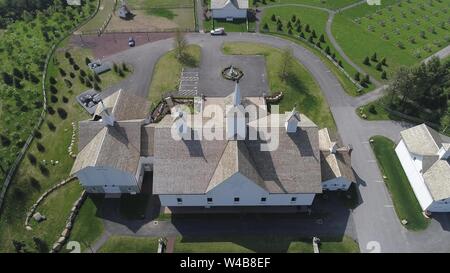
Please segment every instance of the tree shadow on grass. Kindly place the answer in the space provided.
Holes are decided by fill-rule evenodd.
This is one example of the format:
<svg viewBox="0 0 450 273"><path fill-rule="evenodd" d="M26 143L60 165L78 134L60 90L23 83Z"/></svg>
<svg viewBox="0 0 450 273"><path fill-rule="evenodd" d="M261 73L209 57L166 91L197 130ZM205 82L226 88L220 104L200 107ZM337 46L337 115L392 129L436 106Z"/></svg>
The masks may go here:
<svg viewBox="0 0 450 273"><path fill-rule="evenodd" d="M194 67L198 67L199 65L198 60L194 58L191 54L189 54L185 53L180 59L181 64L185 66L193 68Z"/></svg>

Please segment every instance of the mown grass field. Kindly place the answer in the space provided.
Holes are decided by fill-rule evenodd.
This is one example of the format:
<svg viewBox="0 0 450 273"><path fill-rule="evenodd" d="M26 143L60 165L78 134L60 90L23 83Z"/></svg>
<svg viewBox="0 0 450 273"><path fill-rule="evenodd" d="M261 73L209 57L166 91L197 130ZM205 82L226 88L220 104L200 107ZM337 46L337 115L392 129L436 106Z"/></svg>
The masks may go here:
<svg viewBox="0 0 450 273"><path fill-rule="evenodd" d="M206 238L197 238L181 237L177 238L173 252L184 253L270 253L313 253L312 239L288 237L290 236L281 236L265 236L264 239L253 236L240 237ZM345 237L339 239L325 238L320 239L322 243L320 248L322 252L339 253L356 253L360 251L357 243L349 237Z"/></svg>
<svg viewBox="0 0 450 273"><path fill-rule="evenodd" d="M33 231L26 231L24 225L25 216L31 206L43 192L55 184L68 177L74 161L69 155L67 151L71 141L72 131L72 122L91 118L78 104L75 99L77 95L90 88L81 82L80 78L82 69L86 73L85 80L91 79L98 84L101 89L116 83L124 78L128 72L121 77L112 71L100 75L98 82L85 65L86 57L93 58L89 50L68 46L65 41L56 52L49 66L47 81L49 108L45 121L36 136L28 152L17 171L7 195L0 220L0 252L15 252L11 240L19 240L25 242L29 251L38 251L33 244L32 237L38 237L50 247L63 229L72 204L81 194L81 187L77 182L73 182L50 195L48 199L36 210L47 216L48 220L38 224L33 223ZM85 214L95 216L95 207L89 206L89 199L88 206L82 210ZM83 224L91 223L93 219L82 215L80 219L88 218L88 222ZM73 61L73 66L66 55L66 49ZM99 235L93 232L85 240ZM51 164L52 160L59 163ZM78 65L78 70L74 68Z"/></svg>
<svg viewBox="0 0 450 273"><path fill-rule="evenodd" d="M114 15L111 21L111 25L106 29L109 31L124 31L128 32L137 31L161 31L168 30L172 31L178 28L185 30L195 30L194 5L194 0L170 0L166 1L160 0L132 0L126 2L132 13L136 16L131 20L123 20Z"/></svg>
<svg viewBox="0 0 450 273"><path fill-rule="evenodd" d="M100 2L99 9L96 15L84 25L80 28L81 33L82 32L94 32L101 28L105 22L108 18L108 16L112 13L115 8L115 0L99 0Z"/></svg>
<svg viewBox="0 0 450 273"><path fill-rule="evenodd" d="M400 66L410 66L417 63L450 44L450 3L446 1L434 0L429 1L413 0L404 1L384 0L381 6L375 6L361 5L337 14L333 23L332 30L335 37L342 48L352 60L377 79L381 80L381 71L376 68L378 62L384 57L388 64L381 69L387 72L388 80ZM368 64L363 64L366 57L370 58L377 52L377 61L372 61Z"/></svg>
<svg viewBox="0 0 450 273"><path fill-rule="evenodd" d="M261 7L264 6L272 5L287 4L299 4L308 5L326 8L335 10L352 4L358 2L358 0L265 0L266 4L264 4L263 0L258 0L257 5Z"/></svg>
<svg viewBox="0 0 450 273"><path fill-rule="evenodd" d="M50 49L52 44L85 19L96 9L96 1L92 0L78 9L70 7L52 12L38 13L37 17L28 21L18 21L12 24L4 31L0 40L0 59L2 63L0 70L0 139L0 186L2 185L6 174L36 123L42 110L43 104L41 85L42 73L47 53ZM84 17L79 14L84 13Z"/></svg>
<svg viewBox="0 0 450 273"><path fill-rule="evenodd" d="M392 198L397 215L400 220L406 219L408 223L405 227L411 230L422 230L426 229L430 221L422 215L422 210L410 185L407 177L395 152L395 143L389 139L382 136L375 136L370 139L373 139L372 147L378 162L380 168L382 172L387 178L385 182Z"/></svg>
<svg viewBox="0 0 450 273"><path fill-rule="evenodd" d="M150 87L149 88L149 100L155 107L157 104L161 100L161 96L168 92L178 91L179 80L181 75L182 68L186 66L187 67L196 67L200 64L201 52L201 48L196 45L189 45L187 48L187 59L185 63L181 62L177 59L173 50L160 57L160 58L156 64L153 73Z"/></svg>
<svg viewBox="0 0 450 273"><path fill-rule="evenodd" d="M111 236L108 240L99 250L100 253L157 253L158 245L158 238L152 237L138 237L116 236Z"/></svg>
<svg viewBox="0 0 450 273"><path fill-rule="evenodd" d="M322 93L318 85L307 70L301 64L294 60L292 62L292 67L289 78L285 81L280 78L279 71L281 66L282 54L280 50L267 46L251 43L236 42L234 43L224 43L223 50L225 54L240 55L263 55L266 59L266 69L268 73L268 77L269 87L272 92L282 91L284 96L280 103L280 112L290 111L296 104L298 110L306 115L320 127L322 128L326 127L333 131L337 130L330 110Z"/></svg>
<svg viewBox="0 0 450 273"><path fill-rule="evenodd" d="M255 236L229 236L227 237L177 237L175 243L174 252L179 253L278 253L313 253L312 239L302 238L297 238L286 236L267 236L263 238ZM158 238L154 237L141 237L113 236L99 249L99 253L156 253L158 246ZM357 243L349 237L345 236L341 238L321 238L320 251L324 253L359 253L359 247Z"/></svg>
<svg viewBox="0 0 450 273"><path fill-rule="evenodd" d="M330 56L334 55L337 62L341 62L342 66L349 75L353 77L357 71L341 57L341 55L336 51L334 46L330 43L325 30L328 17L328 13L325 11L309 8L290 6L284 6L282 7L272 7L264 9L264 12L260 26L260 31L291 38L297 42L312 48L320 41L320 36L324 35L325 42L320 42L320 47L324 50L328 47L330 51ZM347 93L353 96L360 95L373 89L373 85L369 84L366 88L358 92L356 85L355 85L326 58L322 58L334 66L335 75L341 78L341 82ZM298 38L303 33L304 39L308 40L314 30L317 35L312 44ZM300 29L297 29L295 22L297 21L292 21L293 16L300 21ZM278 18L282 22L283 26L281 30L277 27L277 22ZM288 27L289 21L292 27L290 32ZM263 28L267 23L268 31ZM309 27L309 32L307 29L307 24ZM275 21L273 20L273 16L275 16ZM318 51L318 55L321 55Z"/></svg>

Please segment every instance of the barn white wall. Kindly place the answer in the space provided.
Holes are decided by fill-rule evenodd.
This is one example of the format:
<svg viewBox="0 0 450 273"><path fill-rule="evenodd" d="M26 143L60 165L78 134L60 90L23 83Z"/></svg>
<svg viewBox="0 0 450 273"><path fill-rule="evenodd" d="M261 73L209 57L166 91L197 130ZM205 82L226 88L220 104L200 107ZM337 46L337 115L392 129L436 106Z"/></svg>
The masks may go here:
<svg viewBox="0 0 450 273"><path fill-rule="evenodd" d="M238 173L237 173L207 193L206 194L178 195L174 194L168 195L159 195L162 206L248 206L303 206L312 204L315 194L270 194L250 180ZM239 202L237 203L233 202L235 197L239 197ZM208 197L213 198L211 203L206 202ZM177 198L182 198L182 203L177 203ZM296 198L296 202L291 202L292 197ZM266 198L266 203L260 200L264 197Z"/></svg>
<svg viewBox="0 0 450 273"><path fill-rule="evenodd" d="M221 19L232 18L246 18L247 16L247 9L238 9L231 3L221 9L213 9L212 12L212 17L215 18Z"/></svg>
<svg viewBox="0 0 450 273"><path fill-rule="evenodd" d="M138 184L134 175L129 173L124 172L110 167L87 167L80 171L76 175L79 180L81 185L85 188L87 192L92 193L129 193L140 192L140 188Z"/></svg>
<svg viewBox="0 0 450 273"><path fill-rule="evenodd" d="M397 146L395 150L397 155L406 174L408 178L410 184L420 205L423 210L427 210L429 206L433 203L433 199L428 189L425 184L421 172L421 163L414 162L414 157L409 152L403 140L401 140Z"/></svg>
<svg viewBox="0 0 450 273"><path fill-rule="evenodd" d="M322 182L322 186L323 190L335 191L338 190L347 191L349 188L351 184L351 181L343 177L340 177L333 179Z"/></svg>

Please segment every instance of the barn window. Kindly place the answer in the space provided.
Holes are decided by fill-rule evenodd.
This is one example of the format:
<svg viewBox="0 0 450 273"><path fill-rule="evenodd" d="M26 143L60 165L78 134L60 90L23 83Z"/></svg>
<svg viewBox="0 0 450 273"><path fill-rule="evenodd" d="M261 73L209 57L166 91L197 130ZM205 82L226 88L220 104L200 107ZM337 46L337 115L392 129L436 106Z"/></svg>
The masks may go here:
<svg viewBox="0 0 450 273"><path fill-rule="evenodd" d="M266 202L267 198L266 197L262 197L261 200L261 202Z"/></svg>
<svg viewBox="0 0 450 273"><path fill-rule="evenodd" d="M241 200L240 199L239 197L234 197L234 202L237 203Z"/></svg>
<svg viewBox="0 0 450 273"><path fill-rule="evenodd" d="M297 198L296 197L292 197L291 200L291 202L296 202Z"/></svg>
<svg viewBox="0 0 450 273"><path fill-rule="evenodd" d="M183 202L182 198L177 198L177 203L181 204Z"/></svg>
<svg viewBox="0 0 450 273"><path fill-rule="evenodd" d="M207 203L212 203L213 202L213 198L209 197L207 199Z"/></svg>

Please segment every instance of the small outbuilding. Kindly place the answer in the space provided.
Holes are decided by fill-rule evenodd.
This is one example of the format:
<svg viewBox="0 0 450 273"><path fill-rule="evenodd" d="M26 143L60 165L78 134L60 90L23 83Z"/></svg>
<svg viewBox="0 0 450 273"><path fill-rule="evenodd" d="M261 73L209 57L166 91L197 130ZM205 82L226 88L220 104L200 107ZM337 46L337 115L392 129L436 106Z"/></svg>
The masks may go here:
<svg viewBox="0 0 450 273"><path fill-rule="evenodd" d="M127 19L126 20L132 17L132 14L129 8L124 4L122 4L118 11L118 16L123 19Z"/></svg>
<svg viewBox="0 0 450 273"><path fill-rule="evenodd" d="M74 6L81 6L81 0L66 0L67 5Z"/></svg>
<svg viewBox="0 0 450 273"><path fill-rule="evenodd" d="M212 17L215 19L224 19L228 20L239 19L243 19L247 18L247 11L249 7L248 0L211 0L211 5Z"/></svg>

